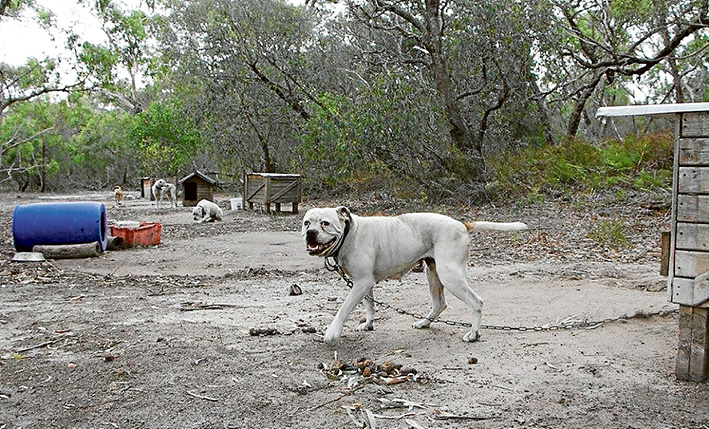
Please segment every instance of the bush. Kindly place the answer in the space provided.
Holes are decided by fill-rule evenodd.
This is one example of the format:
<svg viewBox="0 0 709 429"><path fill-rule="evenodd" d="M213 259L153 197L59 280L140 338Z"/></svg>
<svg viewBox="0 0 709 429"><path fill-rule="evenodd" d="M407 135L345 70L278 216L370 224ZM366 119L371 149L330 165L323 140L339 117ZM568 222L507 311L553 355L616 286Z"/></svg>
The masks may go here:
<svg viewBox="0 0 709 429"><path fill-rule="evenodd" d="M610 220L606 221L601 221L595 224L591 231L588 233L588 237L599 243L615 249L619 249L631 247L631 243L626 237L624 224L622 220Z"/></svg>
<svg viewBox="0 0 709 429"><path fill-rule="evenodd" d="M671 133L651 135L626 137L623 141L612 140L598 144L592 144L575 139L558 146L531 147L514 152L500 153L489 160L488 165L494 178L494 193L500 198L515 198L533 201L539 199L539 195L556 196L565 195L571 192L596 192L606 190L618 191L619 189L648 191L656 189L668 189L671 183L673 137Z"/></svg>

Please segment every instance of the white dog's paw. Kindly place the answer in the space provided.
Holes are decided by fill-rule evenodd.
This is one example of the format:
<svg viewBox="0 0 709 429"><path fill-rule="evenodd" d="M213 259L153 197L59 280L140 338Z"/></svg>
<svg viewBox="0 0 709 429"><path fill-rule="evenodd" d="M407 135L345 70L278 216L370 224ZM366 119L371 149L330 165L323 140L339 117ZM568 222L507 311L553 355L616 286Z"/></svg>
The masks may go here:
<svg viewBox="0 0 709 429"><path fill-rule="evenodd" d="M361 323L357 328L358 331L371 331L375 328L373 328L373 323L370 321L366 321L368 322Z"/></svg>
<svg viewBox="0 0 709 429"><path fill-rule="evenodd" d="M412 327L419 329L429 328L431 323L430 319L425 318L417 321L412 324Z"/></svg>
<svg viewBox="0 0 709 429"><path fill-rule="evenodd" d="M463 337L463 341L466 342L474 342L480 339L480 335L479 331L468 331Z"/></svg>
<svg viewBox="0 0 709 429"><path fill-rule="evenodd" d="M338 340L340 336L340 332L336 329L331 326L329 326L326 331L323 339L324 343L328 344L332 344L337 340Z"/></svg>

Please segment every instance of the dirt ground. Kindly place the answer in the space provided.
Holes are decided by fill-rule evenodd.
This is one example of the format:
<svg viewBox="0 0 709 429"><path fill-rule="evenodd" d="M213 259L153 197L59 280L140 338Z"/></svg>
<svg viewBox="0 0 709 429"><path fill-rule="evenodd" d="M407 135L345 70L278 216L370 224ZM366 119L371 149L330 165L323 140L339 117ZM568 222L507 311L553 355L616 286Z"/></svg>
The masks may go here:
<svg viewBox="0 0 709 429"><path fill-rule="evenodd" d="M344 281L323 267L323 260L306 255L299 231L300 215L228 210L223 223L194 224L188 208L158 209L138 198L117 207L106 193L69 196L3 195L0 211L0 428L559 428L709 428L709 390L705 383L678 382L674 376L678 321L676 306L666 301L665 280L659 273L658 233L669 226L667 205L636 202L621 205L548 203L524 207L461 208L447 213L465 220L524 220L532 228L524 233L472 233L468 281L485 300L481 341L471 344L460 341L466 327L436 322L427 330L411 329L412 316L379 306L373 332L354 331L363 312L360 306L345 326L343 338L333 347L323 344L321 335L347 293ZM105 202L109 219L161 222L162 245L108 252L96 258L26 263L13 261L11 218L15 204L75 199ZM430 301L423 273L410 273L401 280L381 283L375 289L375 298L415 314L427 311ZM622 249L601 245L586 236L593 226L610 219L622 219L630 246ZM599 326L536 331L515 329L555 325L562 321L606 321ZM462 304L451 296L443 316L453 321L468 320ZM366 214L370 207L357 201L348 203L355 213Z"/></svg>

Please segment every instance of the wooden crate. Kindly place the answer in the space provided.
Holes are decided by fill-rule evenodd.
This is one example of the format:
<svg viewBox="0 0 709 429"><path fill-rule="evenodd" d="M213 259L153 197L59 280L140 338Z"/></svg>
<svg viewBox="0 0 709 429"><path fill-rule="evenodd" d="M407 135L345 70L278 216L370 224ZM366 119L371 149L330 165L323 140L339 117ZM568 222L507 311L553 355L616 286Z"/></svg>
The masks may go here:
<svg viewBox="0 0 709 429"><path fill-rule="evenodd" d="M673 198L669 240L664 240L663 253L668 259L662 263L661 272L668 277L668 300L680 306L678 354L676 364L676 374L679 379L701 381L709 378L709 103L686 103L671 105L607 107L599 109L598 116L631 116L640 115L673 117L675 125L673 184Z"/></svg>
<svg viewBox="0 0 709 429"><path fill-rule="evenodd" d="M281 212L281 204L286 203L292 203L292 213L298 213L298 205L301 199L302 190L301 185L301 176L296 174L256 173L245 174L244 187L244 197L249 209L253 210L255 202L263 205L266 213L270 213L270 205L274 204L277 212Z"/></svg>
<svg viewBox="0 0 709 429"><path fill-rule="evenodd" d="M672 220L671 222L670 263L668 275L668 289L670 301L683 305L695 307L706 306L709 296L709 289L702 280L702 275L709 272L709 112L689 112L681 114L676 122Z"/></svg>
<svg viewBox="0 0 709 429"><path fill-rule="evenodd" d="M668 276L668 289L670 301L680 304L680 325L676 375L681 379L699 381L709 378L709 311L707 304L709 297L709 113L703 112L682 113L676 125L676 129L673 189L673 207L672 211L670 264Z"/></svg>

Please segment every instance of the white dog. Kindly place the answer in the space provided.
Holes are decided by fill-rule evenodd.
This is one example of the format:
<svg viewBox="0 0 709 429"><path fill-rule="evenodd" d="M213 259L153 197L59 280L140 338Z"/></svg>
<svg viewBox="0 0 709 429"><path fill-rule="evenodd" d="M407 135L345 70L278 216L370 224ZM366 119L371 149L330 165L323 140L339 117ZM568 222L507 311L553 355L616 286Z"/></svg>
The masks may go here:
<svg viewBox="0 0 709 429"><path fill-rule="evenodd" d="M222 220L223 216L223 212L221 208L216 204L206 199L203 199L192 209L193 219L199 223L210 222L218 220Z"/></svg>
<svg viewBox="0 0 709 429"><path fill-rule="evenodd" d="M414 328L426 328L446 307L444 287L467 305L472 313L472 327L463 337L463 341L472 342L478 340L483 301L470 287L466 278L466 269L469 252L468 230L483 230L519 231L527 229L527 225L521 222L506 223L484 222L472 222L464 223L443 215L432 213L413 213L390 217L362 217L351 214L347 207L332 208L312 208L304 215L302 231L308 253L315 256L333 257L354 285L325 333L324 342L331 343L339 338L344 324L351 311L365 298L366 321L359 326L358 330L373 330L374 309L371 300L373 286L380 281L390 278L397 278L409 271L420 260L424 260L433 306L427 317L414 323Z"/></svg>
<svg viewBox="0 0 709 429"><path fill-rule="evenodd" d="M177 207L176 200L176 188L174 184L169 183L162 179L157 179L152 187L152 192L156 202L156 207L160 208L159 207L165 195L167 195L171 205L171 207ZM159 198L157 197L159 192Z"/></svg>

